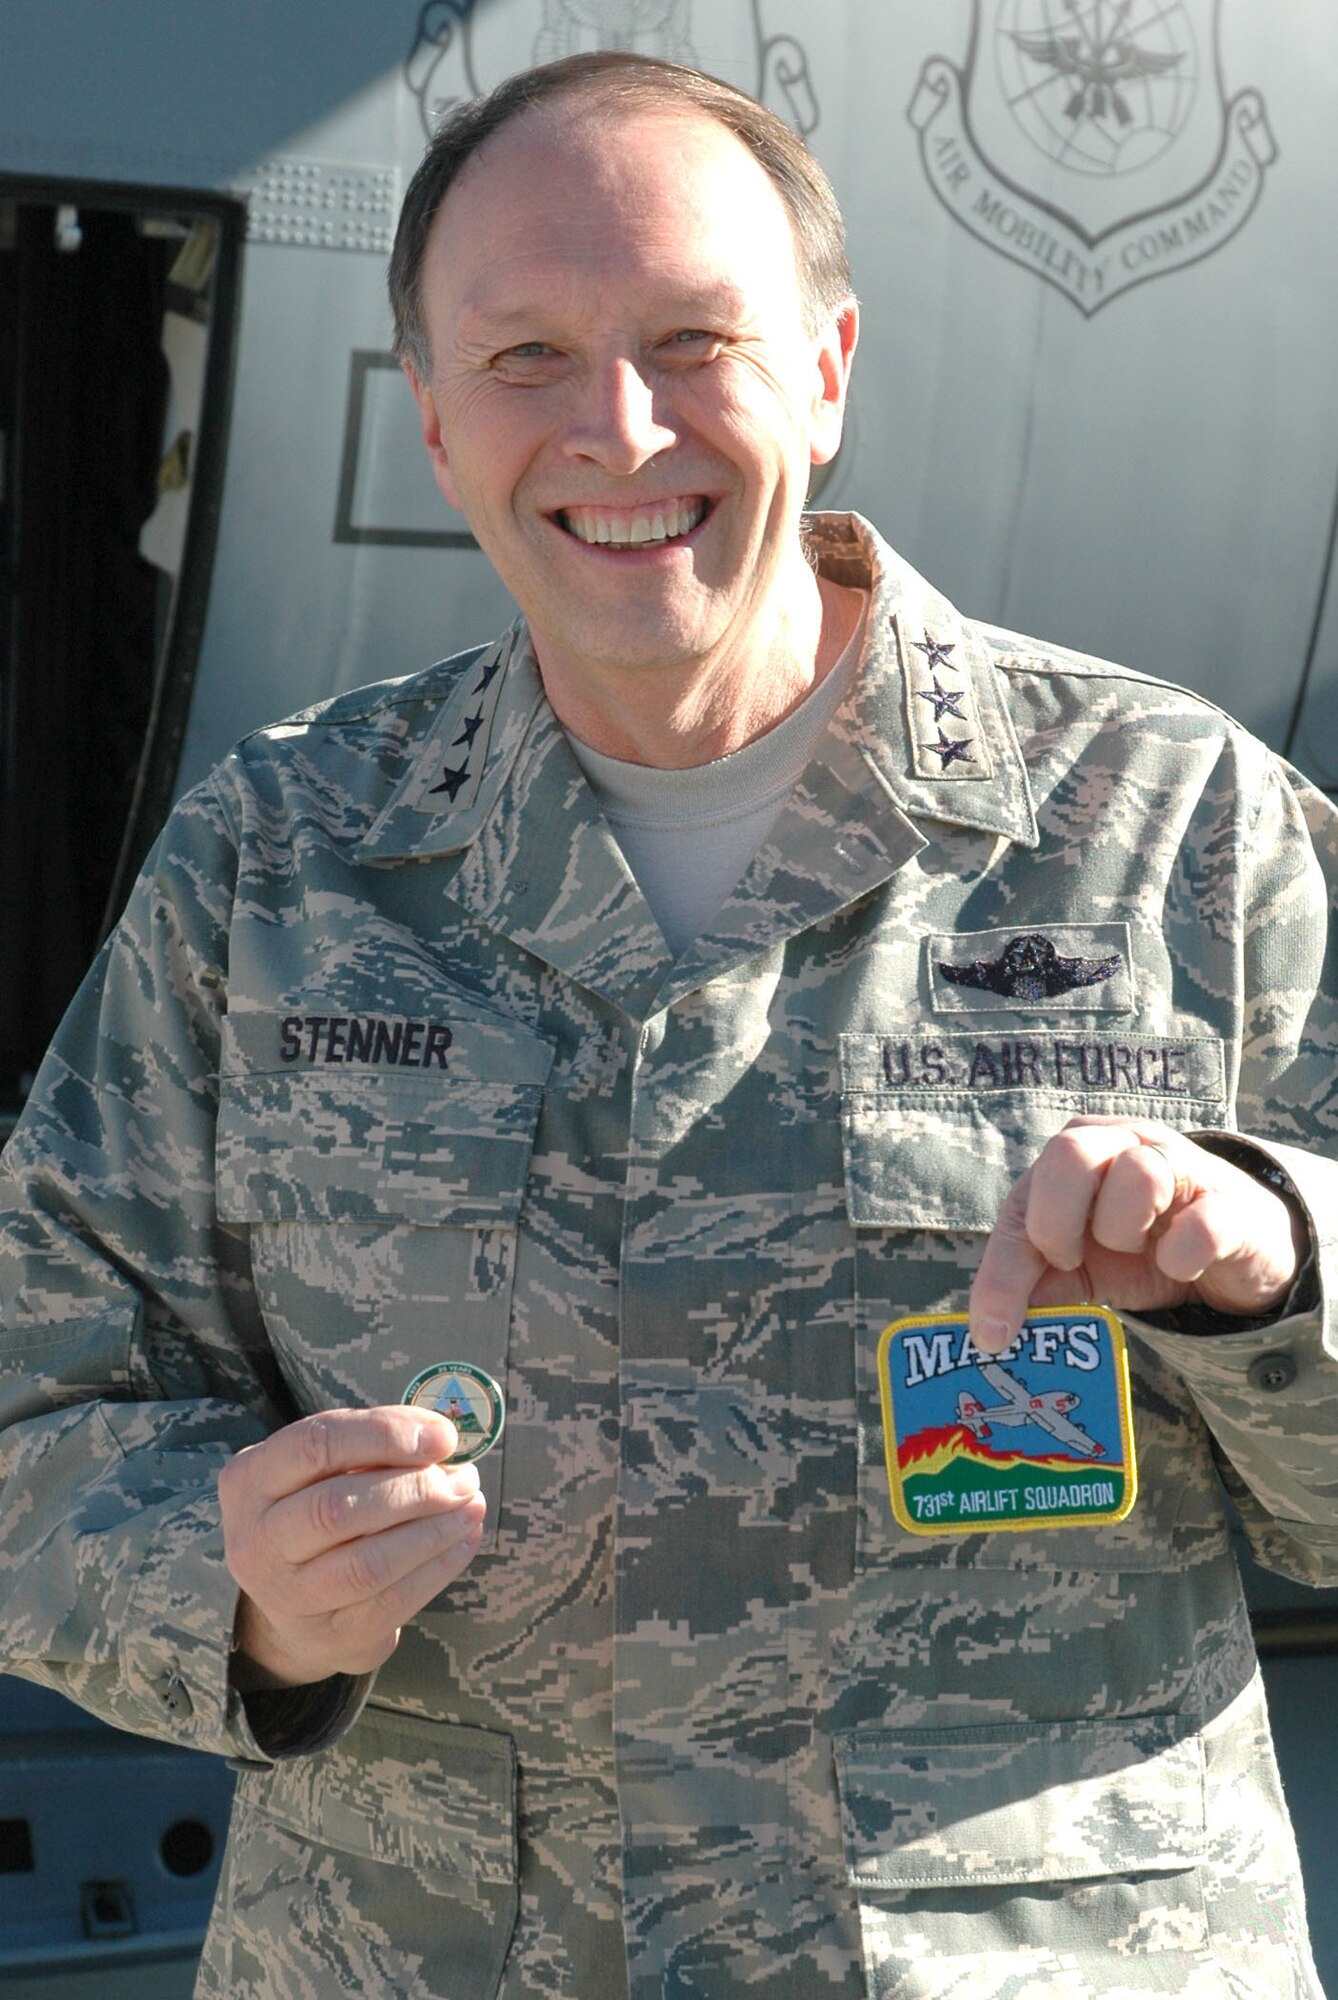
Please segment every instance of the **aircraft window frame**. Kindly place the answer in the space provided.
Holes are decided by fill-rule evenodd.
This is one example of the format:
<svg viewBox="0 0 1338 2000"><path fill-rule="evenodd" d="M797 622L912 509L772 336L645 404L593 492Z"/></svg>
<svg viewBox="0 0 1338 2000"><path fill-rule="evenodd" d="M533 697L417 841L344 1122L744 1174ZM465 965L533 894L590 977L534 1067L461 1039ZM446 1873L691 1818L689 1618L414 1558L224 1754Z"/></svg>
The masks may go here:
<svg viewBox="0 0 1338 2000"><path fill-rule="evenodd" d="M400 364L393 353L358 347L350 352L344 425L333 537L336 544L410 548L458 548L478 550L477 539L466 529L361 523L355 518L357 490L364 446L370 374L375 373L400 374Z"/></svg>

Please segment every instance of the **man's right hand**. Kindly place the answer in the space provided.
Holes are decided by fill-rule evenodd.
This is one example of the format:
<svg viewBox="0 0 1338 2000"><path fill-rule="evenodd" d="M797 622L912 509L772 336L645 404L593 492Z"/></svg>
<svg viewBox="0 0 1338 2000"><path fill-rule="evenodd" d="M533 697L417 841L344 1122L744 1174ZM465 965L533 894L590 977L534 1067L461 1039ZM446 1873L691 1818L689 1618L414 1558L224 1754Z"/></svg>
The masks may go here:
<svg viewBox="0 0 1338 2000"><path fill-rule="evenodd" d="M485 1504L474 1465L444 1466L458 1439L449 1420L430 1410L390 1406L365 1410L333 1410L305 1418L235 1455L218 1476L226 1562L241 1591L235 1636L234 1685L245 1691L318 1682L336 1674L360 1675L374 1671L394 1651L402 1625L463 1572L482 1539Z"/></svg>

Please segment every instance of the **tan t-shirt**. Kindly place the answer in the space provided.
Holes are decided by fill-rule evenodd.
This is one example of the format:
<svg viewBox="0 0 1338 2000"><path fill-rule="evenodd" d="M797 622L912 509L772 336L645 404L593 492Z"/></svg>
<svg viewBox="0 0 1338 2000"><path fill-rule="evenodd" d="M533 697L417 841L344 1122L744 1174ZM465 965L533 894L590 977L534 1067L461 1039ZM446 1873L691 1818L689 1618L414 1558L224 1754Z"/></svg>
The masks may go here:
<svg viewBox="0 0 1338 2000"><path fill-rule="evenodd" d="M684 769L657 769L608 757L568 734L572 749L621 846L629 866L670 947L677 957L712 919L747 868L853 682L861 654L865 625L863 613L846 648L819 684L793 713L758 739L712 762Z"/></svg>

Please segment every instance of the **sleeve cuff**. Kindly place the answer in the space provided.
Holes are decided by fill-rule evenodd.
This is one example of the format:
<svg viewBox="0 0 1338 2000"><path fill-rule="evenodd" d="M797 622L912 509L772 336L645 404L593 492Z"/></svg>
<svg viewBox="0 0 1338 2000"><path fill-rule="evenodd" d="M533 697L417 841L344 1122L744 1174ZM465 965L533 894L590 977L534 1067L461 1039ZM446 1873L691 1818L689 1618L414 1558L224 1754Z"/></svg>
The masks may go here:
<svg viewBox="0 0 1338 2000"><path fill-rule="evenodd" d="M236 1730L237 1736L247 1734L266 1762L313 1754L330 1746L347 1732L363 1711L375 1676L337 1675L319 1683L288 1688L257 1690L232 1696L244 1719L245 1731ZM239 1744L245 1762L248 1745Z"/></svg>

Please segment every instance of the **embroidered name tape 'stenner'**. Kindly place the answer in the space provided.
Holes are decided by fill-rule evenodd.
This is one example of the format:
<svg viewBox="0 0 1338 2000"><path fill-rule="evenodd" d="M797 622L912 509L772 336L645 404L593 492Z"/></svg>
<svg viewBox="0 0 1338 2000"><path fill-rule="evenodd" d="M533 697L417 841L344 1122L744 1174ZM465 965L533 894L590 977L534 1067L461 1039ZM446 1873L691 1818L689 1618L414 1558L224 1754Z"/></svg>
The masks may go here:
<svg viewBox="0 0 1338 2000"><path fill-rule="evenodd" d="M1127 1359L1122 1326L1113 1313L1097 1305L1042 1309L1027 1315L1018 1339L999 1356L984 1355L971 1344L966 1316L920 1315L890 1324L879 1339L878 1370L892 1508L900 1525L921 1535L1093 1525L1122 1520L1134 1506L1137 1484Z"/></svg>

